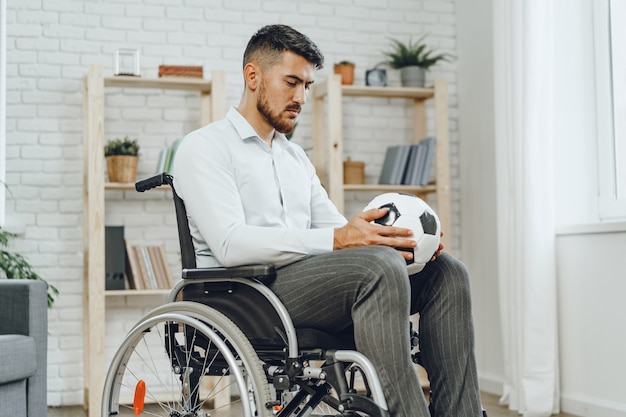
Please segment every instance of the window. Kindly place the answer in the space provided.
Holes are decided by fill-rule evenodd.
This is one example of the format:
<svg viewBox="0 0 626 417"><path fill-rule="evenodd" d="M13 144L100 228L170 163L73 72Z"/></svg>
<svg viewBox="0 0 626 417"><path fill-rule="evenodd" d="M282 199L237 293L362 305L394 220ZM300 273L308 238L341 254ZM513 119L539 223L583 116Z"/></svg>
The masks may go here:
<svg viewBox="0 0 626 417"><path fill-rule="evenodd" d="M599 184L599 214L601 220L613 220L626 218L626 50L622 47L626 42L626 28L623 24L626 20L626 0L602 0L594 2L594 17L597 115Z"/></svg>

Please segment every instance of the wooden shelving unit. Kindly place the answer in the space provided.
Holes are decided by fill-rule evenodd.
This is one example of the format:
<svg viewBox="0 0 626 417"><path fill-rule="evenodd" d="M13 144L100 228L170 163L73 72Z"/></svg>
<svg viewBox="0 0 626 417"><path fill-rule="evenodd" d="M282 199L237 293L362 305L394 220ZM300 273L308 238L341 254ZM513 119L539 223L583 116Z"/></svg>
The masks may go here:
<svg viewBox="0 0 626 417"><path fill-rule="evenodd" d="M100 417L102 388L105 376L104 350L105 326L105 296L161 296L168 292L163 290L141 291L134 290L114 291L105 291L105 252L104 233L105 189L116 190L133 190L135 184L105 183L104 138L104 105L105 89L109 87L143 89L167 89L197 91L200 95L201 125L226 116L226 100L225 75L223 71L213 71L210 80L187 78L146 78L126 76L104 76L102 65L91 65L84 81L84 127L83 131L84 163L83 181L84 185L83 202L84 232L84 406L89 410L88 417Z"/></svg>
<svg viewBox="0 0 626 417"><path fill-rule="evenodd" d="M323 182L331 199L340 211L344 211L344 194L348 192L369 191L387 192L400 191L414 194L424 199L431 193L437 193L437 211L445 233L444 242L450 238L451 230L448 115L447 94L447 83L443 80L437 80L431 88L379 87L342 85L340 75L333 74L323 81L312 86L312 118L313 140L312 159L319 177ZM342 97L401 98L413 101L413 142L417 143L427 136L426 115L426 101L434 100L434 135L436 139L435 166L436 174L435 184L424 186L365 184L343 184L343 163L344 159ZM385 151L386 147L385 143L381 141L381 151Z"/></svg>

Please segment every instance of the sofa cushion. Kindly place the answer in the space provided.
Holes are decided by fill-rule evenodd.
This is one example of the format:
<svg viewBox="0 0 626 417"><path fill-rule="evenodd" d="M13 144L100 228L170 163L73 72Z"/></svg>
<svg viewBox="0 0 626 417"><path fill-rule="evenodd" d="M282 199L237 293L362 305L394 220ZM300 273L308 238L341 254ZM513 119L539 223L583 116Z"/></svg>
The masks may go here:
<svg viewBox="0 0 626 417"><path fill-rule="evenodd" d="M20 335L0 335L0 350L2 357L2 365L0 368L0 384L16 381L30 377L34 375L37 368L36 352L35 347L35 340L33 337Z"/></svg>

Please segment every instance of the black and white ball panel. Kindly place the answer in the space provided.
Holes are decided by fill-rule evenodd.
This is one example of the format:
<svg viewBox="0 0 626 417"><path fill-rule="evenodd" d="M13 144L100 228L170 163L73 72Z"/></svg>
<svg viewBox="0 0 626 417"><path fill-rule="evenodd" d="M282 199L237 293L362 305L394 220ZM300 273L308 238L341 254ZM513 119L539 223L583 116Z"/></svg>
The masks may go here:
<svg viewBox="0 0 626 417"><path fill-rule="evenodd" d="M375 208L387 208L388 212L382 217L372 222L380 225L407 228L413 231L412 239L417 242L417 246L413 251L414 259L406 263L409 274L420 272L438 249L440 241L440 222L438 216L430 206L421 199L413 195L402 193L386 193L375 197L364 209L364 211ZM398 248L400 250L411 250Z"/></svg>

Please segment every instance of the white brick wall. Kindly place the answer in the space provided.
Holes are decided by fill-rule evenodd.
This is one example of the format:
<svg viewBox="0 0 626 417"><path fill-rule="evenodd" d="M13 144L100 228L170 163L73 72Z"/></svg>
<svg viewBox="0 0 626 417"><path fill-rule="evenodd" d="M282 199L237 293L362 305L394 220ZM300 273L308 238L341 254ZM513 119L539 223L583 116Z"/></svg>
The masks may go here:
<svg viewBox="0 0 626 417"><path fill-rule="evenodd" d="M227 71L228 105L236 104L241 94L241 56L249 36L263 24L282 23L293 25L316 41L326 56L326 66L317 77L322 78L332 71L332 63L347 58L357 63L355 82L363 85L365 69L379 63L391 37L405 39L427 33L433 46L455 52L455 0L320 0L296 1L205 0L8 0L7 103L7 217L9 223L23 225L24 234L14 243L35 265L38 271L60 289L61 295L49 315L49 405L82 404L83 367L82 362L82 79L90 63L104 64L106 73L111 73L114 52L121 47L140 48L143 76L156 76L159 64L203 65L207 77L214 68ZM198 97L191 93L149 91L126 91L107 89L105 139L126 135L138 137L142 146L139 177L152 173L160 147L198 126ZM382 148L393 143L401 143L411 137L408 105L403 100L345 99L345 147L347 156L366 162L366 176L375 179L382 163ZM127 238L137 242L164 242L173 274L178 267L175 221L168 194L159 191L140 196L133 192L107 191L106 224L125 224ZM143 297L107 298L107 359L133 322L161 300ZM453 225L458 227L458 159L455 63L437 66L428 76L449 81L452 171ZM305 147L310 146L310 108L306 108L294 139ZM347 194L349 215L361 209L371 195ZM390 72L390 84L399 84L398 75ZM452 250L459 250L456 238Z"/></svg>

